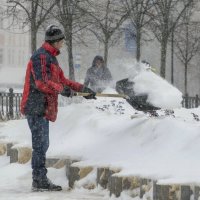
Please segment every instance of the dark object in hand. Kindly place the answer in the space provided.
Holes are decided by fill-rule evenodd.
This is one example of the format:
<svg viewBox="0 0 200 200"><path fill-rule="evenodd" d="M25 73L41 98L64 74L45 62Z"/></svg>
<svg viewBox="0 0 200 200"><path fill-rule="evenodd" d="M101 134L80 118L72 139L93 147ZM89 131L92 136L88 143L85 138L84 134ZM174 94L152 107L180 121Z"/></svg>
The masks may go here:
<svg viewBox="0 0 200 200"><path fill-rule="evenodd" d="M147 101L148 97L148 94L146 94L136 95L134 89L134 82L129 80L128 78L124 79L123 79L116 82L116 91L120 94L124 94L130 97L129 98L128 100L127 98L127 102L135 109L141 111L147 111L158 110L161 108L157 107L156 107Z"/></svg>
<svg viewBox="0 0 200 200"><path fill-rule="evenodd" d="M67 97L71 97L74 96L74 92L70 87L66 86L64 86L63 90L60 94L63 96Z"/></svg>
<svg viewBox="0 0 200 200"><path fill-rule="evenodd" d="M84 86L81 92L86 93L90 93L88 94L90 95L84 96L84 98L89 99L96 99L96 96L95 98L96 93L92 90L89 88Z"/></svg>

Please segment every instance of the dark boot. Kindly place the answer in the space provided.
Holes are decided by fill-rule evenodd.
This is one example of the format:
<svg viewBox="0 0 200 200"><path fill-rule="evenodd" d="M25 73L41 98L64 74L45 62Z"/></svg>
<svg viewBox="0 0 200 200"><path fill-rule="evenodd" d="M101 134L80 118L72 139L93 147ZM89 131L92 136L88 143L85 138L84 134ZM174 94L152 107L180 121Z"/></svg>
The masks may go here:
<svg viewBox="0 0 200 200"><path fill-rule="evenodd" d="M62 187L54 184L47 178L42 179L38 180L33 180L32 185L32 191L61 191L62 189Z"/></svg>

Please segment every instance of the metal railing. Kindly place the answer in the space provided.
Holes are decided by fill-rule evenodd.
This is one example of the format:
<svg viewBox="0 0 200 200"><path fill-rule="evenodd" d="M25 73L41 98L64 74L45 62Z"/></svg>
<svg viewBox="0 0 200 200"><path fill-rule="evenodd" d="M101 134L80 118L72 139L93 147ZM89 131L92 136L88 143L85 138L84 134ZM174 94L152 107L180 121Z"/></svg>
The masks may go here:
<svg viewBox="0 0 200 200"><path fill-rule="evenodd" d="M183 97L182 106L185 108L198 108L196 107L200 106L200 99L198 95L197 95L194 97L190 97L186 94L187 95Z"/></svg>
<svg viewBox="0 0 200 200"><path fill-rule="evenodd" d="M0 121L4 121L14 119L18 119L23 118L23 117L20 112L20 104L22 97L22 93L14 93L13 89L11 88L10 87L9 92L0 92ZM187 95L183 97L182 106L182 107L187 108L197 108L199 105L200 107L200 99L198 95L197 95L194 97L190 97ZM62 106L61 104L60 106Z"/></svg>
<svg viewBox="0 0 200 200"><path fill-rule="evenodd" d="M22 117L22 116L20 112L20 104L22 96L22 93L14 93L12 87L11 89L10 87L9 92L1 92L0 95L0 120L1 120L5 121L3 120L18 119Z"/></svg>

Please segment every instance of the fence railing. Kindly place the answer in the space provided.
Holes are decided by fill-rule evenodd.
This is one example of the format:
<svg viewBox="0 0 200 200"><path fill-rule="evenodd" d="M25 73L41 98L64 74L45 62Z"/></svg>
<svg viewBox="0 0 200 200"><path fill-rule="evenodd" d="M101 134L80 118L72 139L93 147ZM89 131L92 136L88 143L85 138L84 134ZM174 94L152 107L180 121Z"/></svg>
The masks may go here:
<svg viewBox="0 0 200 200"><path fill-rule="evenodd" d="M13 89L11 88L10 87L9 92L0 92L0 121L8 120L13 119L18 119L22 118L22 116L20 112L20 104L22 96L22 93L14 93ZM197 95L194 97L190 97L187 95L183 97L182 106L185 108L195 108L199 106L200 106L200 99L198 95Z"/></svg>
<svg viewBox="0 0 200 200"><path fill-rule="evenodd" d="M186 94L187 95L183 97L182 106L185 108L198 108L196 107L200 106L200 99L198 95L197 95L194 97L190 97Z"/></svg>
<svg viewBox="0 0 200 200"><path fill-rule="evenodd" d="M9 92L0 92L0 120L7 120L14 119L18 119L22 117L20 111L20 104L22 96L22 93L14 93L13 89L11 88L10 87Z"/></svg>

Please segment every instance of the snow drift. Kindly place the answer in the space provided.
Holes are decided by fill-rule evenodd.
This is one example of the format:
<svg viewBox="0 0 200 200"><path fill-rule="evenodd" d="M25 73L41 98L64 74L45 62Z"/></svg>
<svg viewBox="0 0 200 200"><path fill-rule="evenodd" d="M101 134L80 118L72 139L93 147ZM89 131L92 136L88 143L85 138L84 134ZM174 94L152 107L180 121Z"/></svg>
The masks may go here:
<svg viewBox="0 0 200 200"><path fill-rule="evenodd" d="M162 118L150 118L140 112L140 117L134 118L136 112L125 100L109 98L97 98L99 99L89 101L83 100L82 103L72 104L59 109L58 121L50 124L50 146L47 156L56 156L60 157L69 156L82 159L79 164L83 165L106 166L121 167L121 174L128 175L140 175L146 177L157 178L164 182L182 182L187 183L196 182L200 182L200 163L198 157L200 138L200 132L199 134L200 125L198 121L194 119L193 114L200 115L200 109L175 109L175 117L171 116ZM0 141L9 141L16 142L18 146L25 146L30 145L31 140L30 133L26 120L18 120L5 123L0 128Z"/></svg>

